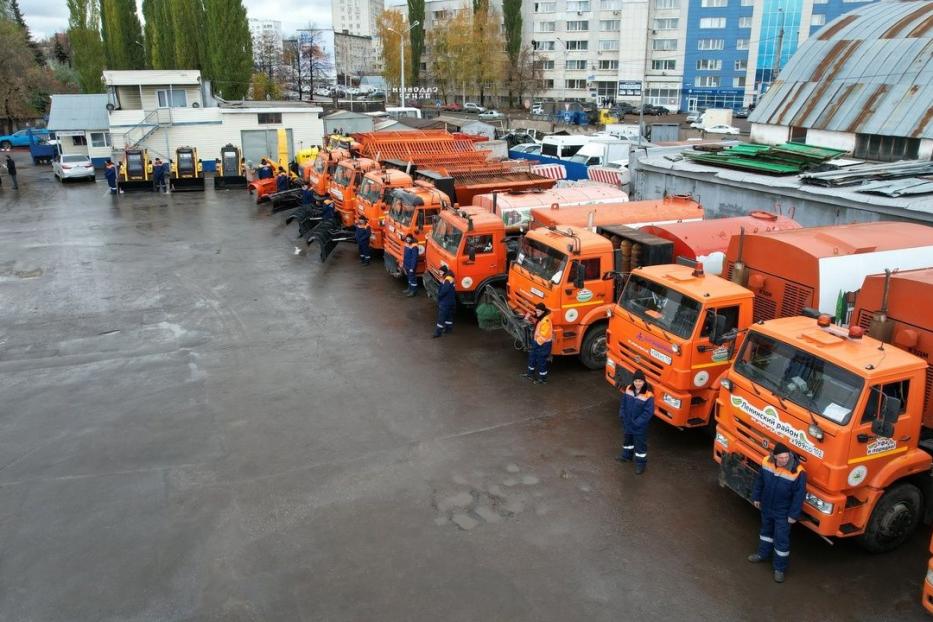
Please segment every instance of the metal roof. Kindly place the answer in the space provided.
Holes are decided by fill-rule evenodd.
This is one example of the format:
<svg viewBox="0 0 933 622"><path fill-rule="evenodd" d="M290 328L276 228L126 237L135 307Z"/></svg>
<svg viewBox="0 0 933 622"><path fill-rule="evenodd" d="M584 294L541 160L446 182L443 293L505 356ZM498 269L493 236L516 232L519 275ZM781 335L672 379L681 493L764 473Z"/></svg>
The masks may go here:
<svg viewBox="0 0 933 622"><path fill-rule="evenodd" d="M107 94L57 94L51 96L51 105L47 127L51 131L90 130L106 130L110 127L108 111L106 107L109 101Z"/></svg>
<svg viewBox="0 0 933 622"><path fill-rule="evenodd" d="M106 70L102 72L105 86L168 85L179 85L200 84L201 80L200 70Z"/></svg>
<svg viewBox="0 0 933 622"><path fill-rule="evenodd" d="M926 0L887 0L857 8L831 22L801 45L749 118L750 123L790 126L851 133L863 133L916 138L933 138L933 2Z"/></svg>

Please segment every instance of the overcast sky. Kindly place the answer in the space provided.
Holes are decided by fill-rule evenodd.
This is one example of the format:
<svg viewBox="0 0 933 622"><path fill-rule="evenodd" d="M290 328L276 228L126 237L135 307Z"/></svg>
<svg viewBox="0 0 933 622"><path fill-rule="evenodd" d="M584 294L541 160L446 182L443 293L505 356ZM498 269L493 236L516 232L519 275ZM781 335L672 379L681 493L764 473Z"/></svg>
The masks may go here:
<svg viewBox="0 0 933 622"><path fill-rule="evenodd" d="M311 24L317 27L328 27L332 25L330 0L243 0L250 18L270 19L283 21L283 34L292 34L296 28L304 28ZM19 4L30 29L35 38L43 38L67 29L68 13L66 0L19 0ZM141 18L141 0L136 0Z"/></svg>

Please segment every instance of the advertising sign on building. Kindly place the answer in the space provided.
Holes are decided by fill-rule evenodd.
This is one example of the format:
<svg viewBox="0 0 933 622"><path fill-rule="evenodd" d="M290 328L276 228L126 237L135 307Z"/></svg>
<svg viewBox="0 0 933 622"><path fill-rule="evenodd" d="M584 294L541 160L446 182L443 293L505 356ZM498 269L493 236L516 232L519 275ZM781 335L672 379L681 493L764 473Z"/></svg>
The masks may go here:
<svg viewBox="0 0 933 622"><path fill-rule="evenodd" d="M620 80L618 84L618 93L619 97L640 97L642 93L642 82L630 80L624 81Z"/></svg>

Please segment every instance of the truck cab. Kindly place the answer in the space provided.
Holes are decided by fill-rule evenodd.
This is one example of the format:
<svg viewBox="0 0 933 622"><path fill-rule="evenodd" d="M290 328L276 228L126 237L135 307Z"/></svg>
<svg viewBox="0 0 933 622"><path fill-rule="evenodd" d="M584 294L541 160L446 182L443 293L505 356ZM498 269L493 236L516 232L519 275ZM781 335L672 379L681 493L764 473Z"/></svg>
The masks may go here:
<svg viewBox="0 0 933 622"><path fill-rule="evenodd" d="M754 294L748 290L723 278L705 273L701 269L677 264L638 267L631 272L617 305L613 305L607 333L607 357L605 371L607 381L622 392L630 383L635 369L641 369L652 386L655 396L656 417L679 428L707 426L713 420L712 411L718 392L718 378L726 370L752 319Z"/></svg>
<svg viewBox="0 0 933 622"><path fill-rule="evenodd" d="M356 209L357 191L365 174L380 168L377 161L365 158L345 159L338 163L333 175L329 188L329 194L334 203L335 208L344 226L348 227L353 225L356 220Z"/></svg>
<svg viewBox="0 0 933 622"><path fill-rule="evenodd" d="M398 189L393 192L392 204L385 216L384 227L384 263L388 272L397 277L402 275L402 263L404 240L408 234L413 234L419 246L419 259L416 272L420 276L425 270L424 258L426 239L432 231L434 220L442 211L451 207L451 202L447 195L426 181L416 181L410 189Z"/></svg>
<svg viewBox="0 0 933 622"><path fill-rule="evenodd" d="M328 150L318 152L318 155L311 166L305 168L305 180L310 186L316 200L320 202L329 196L329 189L331 177L336 167L338 162L349 159L350 157L349 151L341 149Z"/></svg>
<svg viewBox="0 0 933 622"><path fill-rule="evenodd" d="M413 184L411 176L402 171L391 169L386 169L381 171L370 171L364 175L357 194L356 208L357 216L366 216L372 228L372 235L370 243L373 249L384 249L384 233L385 215L392 201L394 190L411 188Z"/></svg>
<svg viewBox="0 0 933 622"><path fill-rule="evenodd" d="M502 219L480 207L467 207L459 209L442 211L426 241L424 284L429 297L434 298L442 280L441 271L442 266L450 267L456 277L455 285L458 303L471 307L477 305L481 294L487 286L504 286L507 279L508 261L511 259Z"/></svg>
<svg viewBox="0 0 933 622"><path fill-rule="evenodd" d="M926 362L914 355L864 335L860 326L844 328L831 324L828 314L817 318L794 316L752 324L732 365L723 378L717 402L717 423L714 458L720 465L720 481L748 500L763 457L779 442L785 442L798 457L807 474L807 491L801 523L821 536L843 538L856 537L867 550L877 553L895 548L909 537L925 515L931 495L931 457L920 441Z"/></svg>

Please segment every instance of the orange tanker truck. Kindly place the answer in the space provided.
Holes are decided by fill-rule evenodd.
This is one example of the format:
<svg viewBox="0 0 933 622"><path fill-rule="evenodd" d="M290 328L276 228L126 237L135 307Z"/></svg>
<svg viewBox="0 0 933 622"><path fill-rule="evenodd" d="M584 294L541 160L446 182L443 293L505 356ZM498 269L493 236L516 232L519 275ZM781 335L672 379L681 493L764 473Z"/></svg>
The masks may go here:
<svg viewBox="0 0 933 622"><path fill-rule="evenodd" d="M546 208L556 204L565 207L580 205L593 205L609 203L620 203L628 201L628 194L619 189L605 184L581 183L569 187L485 193L473 196L472 204L496 215L502 219L508 232L517 234L529 228L531 219L531 210L537 208Z"/></svg>

